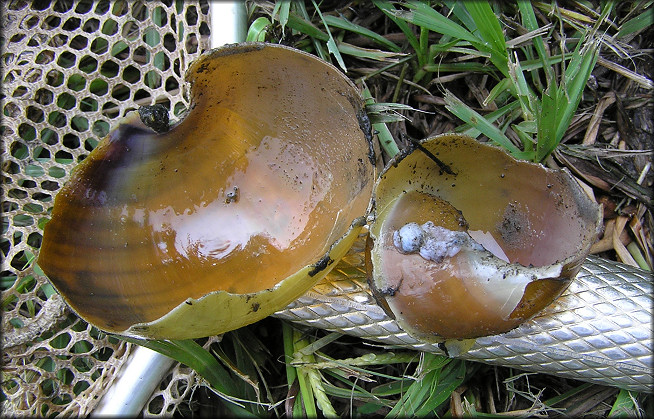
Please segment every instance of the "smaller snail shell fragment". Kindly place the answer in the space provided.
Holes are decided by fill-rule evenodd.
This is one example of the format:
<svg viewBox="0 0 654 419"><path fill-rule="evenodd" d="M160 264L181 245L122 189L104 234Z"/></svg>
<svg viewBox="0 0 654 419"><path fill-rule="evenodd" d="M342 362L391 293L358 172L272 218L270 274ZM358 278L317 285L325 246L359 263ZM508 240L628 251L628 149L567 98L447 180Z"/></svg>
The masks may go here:
<svg viewBox="0 0 654 419"><path fill-rule="evenodd" d="M468 339L505 332L531 318L561 294L578 270L598 232L601 216L600 208L583 191L567 172L550 170L536 164L517 161L501 150L461 135L442 135L422 142L421 147L401 154L389 162L376 183L374 193L375 211L367 247L367 266L371 288L380 305L393 317L406 332L421 340L439 342L455 339Z"/></svg>

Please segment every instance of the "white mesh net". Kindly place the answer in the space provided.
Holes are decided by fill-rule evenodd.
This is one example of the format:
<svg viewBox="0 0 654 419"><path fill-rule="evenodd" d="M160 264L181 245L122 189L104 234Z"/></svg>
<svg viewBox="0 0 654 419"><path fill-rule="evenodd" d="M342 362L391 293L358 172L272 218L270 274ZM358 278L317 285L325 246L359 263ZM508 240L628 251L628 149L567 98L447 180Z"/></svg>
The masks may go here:
<svg viewBox="0 0 654 419"><path fill-rule="evenodd" d="M43 226L48 219L56 192L66 181L75 165L84 159L117 120L141 105L164 104L175 118L184 112L188 104L182 90L184 73L190 63L209 47L209 5L207 0L194 1L164 0L155 2L135 0L15 0L1 2L2 84L1 88L3 116L1 125L3 173L2 204L2 310L3 388L2 412L15 415L51 415L58 412L68 415L85 415L90 413L130 350L130 346L91 327L69 310L34 263L41 243ZM169 414L195 383L191 370L177 367L148 404L146 414Z"/></svg>

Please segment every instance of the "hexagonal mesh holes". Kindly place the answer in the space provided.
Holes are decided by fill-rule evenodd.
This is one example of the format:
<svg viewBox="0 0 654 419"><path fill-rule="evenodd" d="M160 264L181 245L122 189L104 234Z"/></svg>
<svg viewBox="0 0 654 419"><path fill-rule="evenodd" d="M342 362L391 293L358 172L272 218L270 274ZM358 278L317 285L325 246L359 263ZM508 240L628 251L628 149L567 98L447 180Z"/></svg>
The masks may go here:
<svg viewBox="0 0 654 419"><path fill-rule="evenodd" d="M86 415L90 412L130 350L130 346L98 331L71 313L35 264L42 238L42 228L49 218L54 196L68 178L73 167L88 155L120 117L141 105L164 104L174 117L181 115L189 104L181 91L185 69L209 44L209 6L207 0L194 1L164 0L155 2L134 0L12 0L1 2L2 54L2 121L0 125L2 140L2 275L3 411L10 414L49 415L57 413Z"/></svg>

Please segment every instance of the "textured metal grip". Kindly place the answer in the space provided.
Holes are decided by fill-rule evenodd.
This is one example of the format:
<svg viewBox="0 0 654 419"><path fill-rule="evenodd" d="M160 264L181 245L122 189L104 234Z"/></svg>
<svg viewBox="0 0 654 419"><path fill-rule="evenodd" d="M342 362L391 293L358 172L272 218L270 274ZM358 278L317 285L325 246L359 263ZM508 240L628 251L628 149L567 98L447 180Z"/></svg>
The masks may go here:
<svg viewBox="0 0 654 419"><path fill-rule="evenodd" d="M650 273L629 266L595 257L588 257L581 270L566 292L538 316L508 333L478 339L473 348L460 358L496 365L507 366L528 371L544 373L637 391L651 391L653 386L652 369L652 277ZM417 350L442 353L437 345L422 343L407 335L376 303L366 282L361 243L358 243L327 277L306 294L279 312L275 316L305 325Z"/></svg>

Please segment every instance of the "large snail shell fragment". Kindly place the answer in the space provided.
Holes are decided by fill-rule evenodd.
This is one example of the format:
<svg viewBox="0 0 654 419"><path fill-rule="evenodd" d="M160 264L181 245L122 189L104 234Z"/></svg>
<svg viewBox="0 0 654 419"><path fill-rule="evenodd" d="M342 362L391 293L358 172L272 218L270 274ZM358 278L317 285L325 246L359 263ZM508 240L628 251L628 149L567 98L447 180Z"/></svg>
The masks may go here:
<svg viewBox="0 0 654 419"><path fill-rule="evenodd" d="M263 44L244 44L225 47L205 54L191 66L186 76L191 85L192 106L183 120L160 135L143 125L135 112L124 119L76 169L72 177L57 196L52 217L46 227L38 263L59 292L80 316L106 331L152 338L184 339L218 334L260 320L298 297L328 272L348 249L364 223L375 177L369 126L357 88L335 68L313 56L286 47Z"/></svg>
<svg viewBox="0 0 654 419"><path fill-rule="evenodd" d="M532 317L561 294L578 271L597 234L601 218L599 206L585 194L579 185L567 172L547 169L540 165L515 160L501 150L461 135L441 135L425 141L411 152L400 154L389 163L376 184L374 194L376 209L375 220L370 229L368 270L372 289L379 302L398 322L404 330L420 339L431 341L472 338L506 332Z"/></svg>

